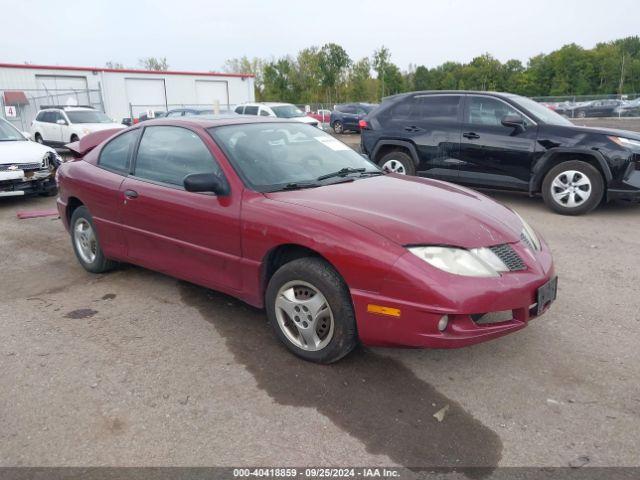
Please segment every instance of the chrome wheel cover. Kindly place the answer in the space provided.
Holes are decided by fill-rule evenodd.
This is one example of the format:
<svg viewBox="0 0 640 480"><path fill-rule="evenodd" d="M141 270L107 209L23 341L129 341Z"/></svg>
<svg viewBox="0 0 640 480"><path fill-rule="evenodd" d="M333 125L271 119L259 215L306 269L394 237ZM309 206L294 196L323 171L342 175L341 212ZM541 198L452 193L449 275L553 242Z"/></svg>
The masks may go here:
<svg viewBox="0 0 640 480"><path fill-rule="evenodd" d="M574 170L568 170L557 175L551 183L551 194L555 202L565 207L574 208L581 206L590 198L592 191L592 186L591 182L587 176L581 172Z"/></svg>
<svg viewBox="0 0 640 480"><path fill-rule="evenodd" d="M97 253L97 240L93 228L86 219L80 218L75 222L73 233L74 241L78 254L85 263L90 264L95 261Z"/></svg>
<svg viewBox="0 0 640 480"><path fill-rule="evenodd" d="M407 175L404 165L399 161L394 159L390 159L385 162L382 166L382 170L388 173L395 173L403 175Z"/></svg>
<svg viewBox="0 0 640 480"><path fill-rule="evenodd" d="M286 283L279 289L275 301L275 314L279 327L290 342L300 349L307 351L319 351L326 347L334 336L334 318L330 307L324 295L315 287L309 283L299 280L295 280Z"/></svg>

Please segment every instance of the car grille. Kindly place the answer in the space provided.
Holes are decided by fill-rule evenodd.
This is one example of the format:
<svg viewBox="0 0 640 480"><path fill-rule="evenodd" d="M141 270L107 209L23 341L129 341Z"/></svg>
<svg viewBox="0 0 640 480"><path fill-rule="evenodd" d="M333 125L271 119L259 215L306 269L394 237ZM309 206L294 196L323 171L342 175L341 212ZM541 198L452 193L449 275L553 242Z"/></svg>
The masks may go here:
<svg viewBox="0 0 640 480"><path fill-rule="evenodd" d="M498 246L489 247L492 252L505 264L510 271L520 271L526 269L526 265L514 249L508 244L496 245Z"/></svg>
<svg viewBox="0 0 640 480"><path fill-rule="evenodd" d="M19 164L4 164L0 165L0 171L9 171L10 167L16 167L10 170L37 170L42 168L42 163L38 162L37 163Z"/></svg>

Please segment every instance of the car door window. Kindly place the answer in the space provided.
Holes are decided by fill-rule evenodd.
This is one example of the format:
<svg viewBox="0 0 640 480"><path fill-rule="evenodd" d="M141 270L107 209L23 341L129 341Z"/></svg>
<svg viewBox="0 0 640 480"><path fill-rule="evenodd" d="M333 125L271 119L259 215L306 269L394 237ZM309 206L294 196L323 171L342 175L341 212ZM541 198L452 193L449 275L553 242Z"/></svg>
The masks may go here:
<svg viewBox="0 0 640 480"><path fill-rule="evenodd" d="M506 116L517 116L523 119L527 124L527 120L515 109L504 102L495 98L489 97L472 96L469 100L468 123L476 125L497 126L502 126L502 119Z"/></svg>
<svg viewBox="0 0 640 480"><path fill-rule="evenodd" d="M411 119L420 120L424 120L440 122L455 122L458 118L458 114L462 96L456 95L421 95L412 98L408 114Z"/></svg>
<svg viewBox="0 0 640 480"><path fill-rule="evenodd" d="M245 106L244 114L247 115L258 115L258 106Z"/></svg>
<svg viewBox="0 0 640 480"><path fill-rule="evenodd" d="M243 110L244 106L239 106L235 108L235 113L240 114L244 113L243 112Z"/></svg>
<svg viewBox="0 0 640 480"><path fill-rule="evenodd" d="M139 130L134 130L120 135L108 143L103 147L98 161L98 165L103 168L125 174L129 172L130 159L136 144L139 133Z"/></svg>
<svg viewBox="0 0 640 480"><path fill-rule="evenodd" d="M138 150L135 165L134 175L139 178L171 185L182 187L184 179L187 175L198 173L213 173L221 175L221 170L211 154L199 136L194 132L185 128L170 126L156 126L145 128Z"/></svg>
<svg viewBox="0 0 640 480"><path fill-rule="evenodd" d="M263 109L260 109L260 116L270 116L270 114L267 110Z"/></svg>

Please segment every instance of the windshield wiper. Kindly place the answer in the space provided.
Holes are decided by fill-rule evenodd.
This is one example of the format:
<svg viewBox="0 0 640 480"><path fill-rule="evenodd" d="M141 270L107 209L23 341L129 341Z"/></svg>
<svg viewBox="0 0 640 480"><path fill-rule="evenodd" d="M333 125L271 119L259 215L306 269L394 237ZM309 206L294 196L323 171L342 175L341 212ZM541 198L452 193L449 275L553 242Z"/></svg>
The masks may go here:
<svg viewBox="0 0 640 480"><path fill-rule="evenodd" d="M335 172L330 173L317 177L317 181L321 181L326 179L345 176L351 174L358 173L362 173L367 170L364 168L351 168L347 167L339 170Z"/></svg>
<svg viewBox="0 0 640 480"><path fill-rule="evenodd" d="M314 188L320 186L319 184L315 183L302 183L293 182L286 184L271 191L273 192L291 190L296 190L308 188Z"/></svg>

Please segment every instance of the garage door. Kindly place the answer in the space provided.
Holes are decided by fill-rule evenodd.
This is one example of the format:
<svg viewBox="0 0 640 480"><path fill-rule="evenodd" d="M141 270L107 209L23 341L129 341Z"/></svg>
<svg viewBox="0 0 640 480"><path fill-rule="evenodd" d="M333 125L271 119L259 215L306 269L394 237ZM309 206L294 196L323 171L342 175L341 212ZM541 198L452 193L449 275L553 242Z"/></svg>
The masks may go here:
<svg viewBox="0 0 640 480"><path fill-rule="evenodd" d="M150 109L157 110L166 110L165 84L163 79L125 78L127 102L131 104L134 116L136 117Z"/></svg>
<svg viewBox="0 0 640 480"><path fill-rule="evenodd" d="M198 104L202 106L219 104L222 110L226 109L228 102L228 86L226 81L195 80L196 89L196 93Z"/></svg>
<svg viewBox="0 0 640 480"><path fill-rule="evenodd" d="M46 98L42 98L39 103L42 104L68 105L85 105L90 104L87 81L86 77L82 76L50 75L35 75L37 87L45 92Z"/></svg>

